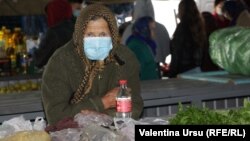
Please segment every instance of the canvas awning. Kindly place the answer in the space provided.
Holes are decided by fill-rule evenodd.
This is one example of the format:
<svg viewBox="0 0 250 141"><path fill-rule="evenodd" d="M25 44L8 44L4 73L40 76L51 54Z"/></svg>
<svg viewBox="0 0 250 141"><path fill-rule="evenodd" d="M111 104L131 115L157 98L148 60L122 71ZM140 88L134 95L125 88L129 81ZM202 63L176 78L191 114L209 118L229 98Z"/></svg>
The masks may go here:
<svg viewBox="0 0 250 141"><path fill-rule="evenodd" d="M8 16L27 15L37 15L44 14L44 9L49 0L0 0L0 16ZM133 2L136 0L85 0L92 3L109 4L113 4L118 3L116 4L122 3Z"/></svg>
<svg viewBox="0 0 250 141"><path fill-rule="evenodd" d="M136 0L87 0L85 1L94 3L107 4L111 4L124 3L134 2Z"/></svg>
<svg viewBox="0 0 250 141"><path fill-rule="evenodd" d="M35 15L44 14L44 9L46 5L49 0L0 0L0 16L9 16L26 15Z"/></svg>

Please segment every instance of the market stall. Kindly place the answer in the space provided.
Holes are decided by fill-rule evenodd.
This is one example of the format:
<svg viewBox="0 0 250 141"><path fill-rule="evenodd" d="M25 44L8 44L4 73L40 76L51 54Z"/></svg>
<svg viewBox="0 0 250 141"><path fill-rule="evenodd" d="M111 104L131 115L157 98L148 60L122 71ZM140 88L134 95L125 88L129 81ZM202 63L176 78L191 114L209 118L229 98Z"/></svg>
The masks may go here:
<svg viewBox="0 0 250 141"><path fill-rule="evenodd" d="M142 93L141 94L144 101L144 109L142 117L148 117L163 116L175 114L178 110L178 104L182 103L185 105L189 105L194 104L201 107L207 107L213 109L225 109L239 107L243 106L243 99L250 97L250 83L243 84L223 83L209 82L205 81L195 80L180 78L175 79L159 80L145 81L141 82ZM41 97L41 91L29 91L31 92L15 93L7 95L1 95L0 102L0 123L13 117L21 115L28 119L34 120L36 116L40 116L45 117L44 115Z"/></svg>

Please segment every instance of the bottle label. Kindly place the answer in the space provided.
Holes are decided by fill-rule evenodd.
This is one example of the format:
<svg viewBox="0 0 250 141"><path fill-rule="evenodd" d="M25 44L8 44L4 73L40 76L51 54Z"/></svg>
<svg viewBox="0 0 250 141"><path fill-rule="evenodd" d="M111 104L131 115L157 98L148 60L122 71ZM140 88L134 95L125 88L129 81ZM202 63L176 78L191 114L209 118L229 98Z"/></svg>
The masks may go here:
<svg viewBox="0 0 250 141"><path fill-rule="evenodd" d="M131 98L130 97L128 98L117 98L117 104L116 109L117 107L117 112L131 112L132 108Z"/></svg>

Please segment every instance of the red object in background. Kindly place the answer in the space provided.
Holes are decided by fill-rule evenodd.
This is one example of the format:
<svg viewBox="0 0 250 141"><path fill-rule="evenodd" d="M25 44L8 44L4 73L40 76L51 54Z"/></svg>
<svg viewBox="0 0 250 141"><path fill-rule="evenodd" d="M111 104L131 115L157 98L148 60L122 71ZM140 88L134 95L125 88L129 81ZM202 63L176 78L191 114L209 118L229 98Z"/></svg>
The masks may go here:
<svg viewBox="0 0 250 141"><path fill-rule="evenodd" d="M72 16L72 11L70 3L66 0L51 0L47 5L46 7L47 21L49 27L52 27L65 20L70 20Z"/></svg>
<svg viewBox="0 0 250 141"><path fill-rule="evenodd" d="M164 64L160 66L161 71L164 72L168 72L169 70L169 64Z"/></svg>

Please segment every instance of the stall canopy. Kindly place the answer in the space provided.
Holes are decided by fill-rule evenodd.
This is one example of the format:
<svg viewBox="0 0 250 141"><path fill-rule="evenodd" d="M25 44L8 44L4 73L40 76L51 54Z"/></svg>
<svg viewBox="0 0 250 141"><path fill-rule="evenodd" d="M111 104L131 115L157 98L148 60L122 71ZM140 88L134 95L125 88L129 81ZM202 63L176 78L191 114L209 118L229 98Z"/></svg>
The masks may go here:
<svg viewBox="0 0 250 141"><path fill-rule="evenodd" d="M87 0L85 1L94 3L107 4L111 4L124 3L133 2L136 0Z"/></svg>
<svg viewBox="0 0 250 141"><path fill-rule="evenodd" d="M35 15L44 14L44 8L47 3L50 0L0 0L0 16L10 16L27 15Z"/></svg>
<svg viewBox="0 0 250 141"><path fill-rule="evenodd" d="M28 15L37 15L44 14L44 9L46 5L49 0L0 0L0 16L9 16ZM123 3L132 2L136 0L85 0L85 1L93 3L108 4Z"/></svg>

